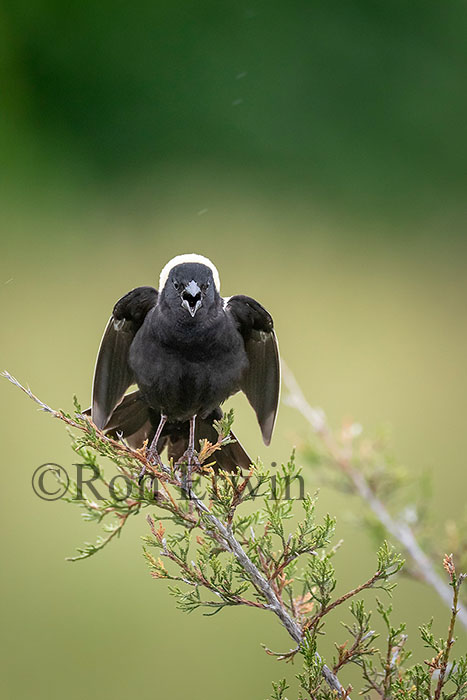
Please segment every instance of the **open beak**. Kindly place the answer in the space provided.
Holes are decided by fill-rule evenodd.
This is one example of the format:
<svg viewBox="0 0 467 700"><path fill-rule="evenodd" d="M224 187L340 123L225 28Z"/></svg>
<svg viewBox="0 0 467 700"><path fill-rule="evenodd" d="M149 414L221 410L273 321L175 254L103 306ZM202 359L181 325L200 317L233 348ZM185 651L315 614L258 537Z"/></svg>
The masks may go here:
<svg viewBox="0 0 467 700"><path fill-rule="evenodd" d="M202 297L201 290L198 284L193 280L185 287L182 293L182 307L189 311L190 314L193 318L202 304Z"/></svg>

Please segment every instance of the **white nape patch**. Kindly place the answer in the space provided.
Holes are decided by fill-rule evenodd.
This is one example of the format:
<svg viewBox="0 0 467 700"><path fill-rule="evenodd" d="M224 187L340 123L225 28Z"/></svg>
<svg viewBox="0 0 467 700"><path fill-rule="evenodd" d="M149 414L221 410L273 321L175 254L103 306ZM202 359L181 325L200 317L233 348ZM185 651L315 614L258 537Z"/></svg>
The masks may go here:
<svg viewBox="0 0 467 700"><path fill-rule="evenodd" d="M225 309L227 307L229 300L230 302L231 297L230 296L222 299L223 303L223 308Z"/></svg>
<svg viewBox="0 0 467 700"><path fill-rule="evenodd" d="M170 260L164 267L161 272L159 282L159 292L161 292L165 285L169 276L171 270L177 265L185 263L198 263L207 266L212 272L215 285L218 292L220 292L220 279L218 271L214 264L206 257L198 254L193 253L191 254L187 254L179 255Z"/></svg>

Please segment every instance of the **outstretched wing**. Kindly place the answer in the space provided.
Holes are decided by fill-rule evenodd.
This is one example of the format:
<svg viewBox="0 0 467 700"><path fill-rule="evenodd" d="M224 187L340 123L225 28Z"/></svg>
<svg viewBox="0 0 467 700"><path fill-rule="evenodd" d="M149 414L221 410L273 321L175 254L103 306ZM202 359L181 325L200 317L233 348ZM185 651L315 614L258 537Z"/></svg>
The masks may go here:
<svg viewBox="0 0 467 700"><path fill-rule="evenodd" d="M248 296L238 295L232 297L226 301L225 311L232 315L240 332L244 339L249 366L243 377L241 387L256 413L265 444L269 445L274 427L280 395L280 364L277 340L274 330L272 317L258 302Z"/></svg>
<svg viewBox="0 0 467 700"><path fill-rule="evenodd" d="M127 389L133 382L133 376L128 363L129 350L136 333L141 326L149 310L157 303L158 291L151 287L139 287L129 292L117 302L103 335L99 349L95 367L92 394L91 419L99 429L103 429L107 424L115 408L121 401Z"/></svg>

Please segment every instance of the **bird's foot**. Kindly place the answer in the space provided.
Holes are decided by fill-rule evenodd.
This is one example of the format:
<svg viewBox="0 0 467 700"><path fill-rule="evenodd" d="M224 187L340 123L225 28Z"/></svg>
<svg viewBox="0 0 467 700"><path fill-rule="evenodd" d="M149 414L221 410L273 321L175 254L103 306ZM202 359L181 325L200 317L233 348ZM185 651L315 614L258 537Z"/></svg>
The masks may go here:
<svg viewBox="0 0 467 700"><path fill-rule="evenodd" d="M140 486L143 480L147 469L147 465L145 464L139 473L137 481L138 481L138 485Z"/></svg>
<svg viewBox="0 0 467 700"><path fill-rule="evenodd" d="M162 470L164 466L158 451L150 449L147 450L146 455L147 462L151 465L158 465ZM145 464L141 470L138 476L138 484L141 485L143 479L146 473L148 464Z"/></svg>
<svg viewBox="0 0 467 700"><path fill-rule="evenodd" d="M160 456L156 449L152 449L150 448L147 453L147 459L150 464L159 466L162 470L164 467L164 465Z"/></svg>
<svg viewBox="0 0 467 700"><path fill-rule="evenodd" d="M187 493L189 493L192 487L192 466L200 467L201 465L197 455L193 449L188 448L178 461L177 461L175 466L180 467L186 465L184 469L182 469L182 489Z"/></svg>
<svg viewBox="0 0 467 700"><path fill-rule="evenodd" d="M197 454L194 449L188 448L179 459L174 466L179 467L185 463L187 467L190 471L193 466L198 467L202 466L198 458Z"/></svg>

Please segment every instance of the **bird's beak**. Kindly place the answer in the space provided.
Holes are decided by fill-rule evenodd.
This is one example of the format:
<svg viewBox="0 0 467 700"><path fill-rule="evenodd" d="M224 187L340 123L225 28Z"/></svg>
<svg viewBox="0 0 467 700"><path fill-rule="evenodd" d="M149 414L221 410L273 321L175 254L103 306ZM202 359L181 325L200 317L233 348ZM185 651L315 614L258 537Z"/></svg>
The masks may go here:
<svg viewBox="0 0 467 700"><path fill-rule="evenodd" d="M202 295L201 290L198 284L193 280L185 287L182 293L182 307L189 311L190 314L193 318L202 304Z"/></svg>

